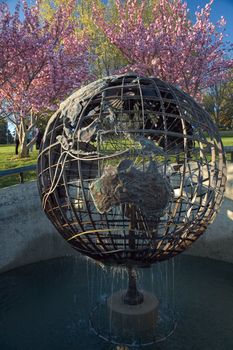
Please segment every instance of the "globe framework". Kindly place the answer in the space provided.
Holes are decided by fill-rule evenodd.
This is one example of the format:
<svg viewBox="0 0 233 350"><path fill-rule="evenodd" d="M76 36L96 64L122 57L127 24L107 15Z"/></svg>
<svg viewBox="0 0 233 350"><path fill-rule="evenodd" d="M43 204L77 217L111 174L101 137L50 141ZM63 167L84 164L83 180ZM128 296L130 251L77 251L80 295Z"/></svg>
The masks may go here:
<svg viewBox="0 0 233 350"><path fill-rule="evenodd" d="M202 234L213 219L222 201L226 179L225 157L218 130L208 114L188 95L176 87L158 79L138 76L134 74L106 77L90 84L74 93L62 103L57 111L51 118L47 126L38 158L38 184L43 207L48 217L66 241L83 254L105 263L128 265L146 265L172 257L186 249Z"/></svg>

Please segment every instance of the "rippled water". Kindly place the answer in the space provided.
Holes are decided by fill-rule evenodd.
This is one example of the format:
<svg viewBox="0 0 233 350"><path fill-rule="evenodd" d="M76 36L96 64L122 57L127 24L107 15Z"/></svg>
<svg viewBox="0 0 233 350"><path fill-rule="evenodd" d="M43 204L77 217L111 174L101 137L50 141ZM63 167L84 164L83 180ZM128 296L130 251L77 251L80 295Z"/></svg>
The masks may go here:
<svg viewBox="0 0 233 350"><path fill-rule="evenodd" d="M125 271L119 272L115 270L104 269L83 258L65 257L25 266L0 275L0 350L61 350L65 349L74 350L104 350L117 349L114 345L107 343L97 337L90 331L89 322L89 314L98 301L104 300L106 296L126 286ZM155 265L150 269L146 269L139 271L141 276L139 286L156 294L160 301L173 309L178 319L177 327L173 335L163 342L146 348L162 350L233 350L233 264L224 263L203 258L198 258L182 255L173 260Z"/></svg>

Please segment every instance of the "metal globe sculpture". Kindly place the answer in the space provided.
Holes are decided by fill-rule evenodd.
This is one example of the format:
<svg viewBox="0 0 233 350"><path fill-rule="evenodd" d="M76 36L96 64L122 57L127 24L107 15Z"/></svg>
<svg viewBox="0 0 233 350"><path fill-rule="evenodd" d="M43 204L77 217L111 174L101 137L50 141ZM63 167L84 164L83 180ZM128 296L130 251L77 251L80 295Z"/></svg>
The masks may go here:
<svg viewBox="0 0 233 350"><path fill-rule="evenodd" d="M148 78L131 74L105 78L90 84L71 95L51 118L47 126L38 158L38 183L44 211L60 233L79 252L104 263L118 264L130 266L143 266L172 257L183 251L200 237L215 216L222 200L226 180L225 169L225 159L222 143L216 127L208 114L188 95L176 87L155 78Z"/></svg>

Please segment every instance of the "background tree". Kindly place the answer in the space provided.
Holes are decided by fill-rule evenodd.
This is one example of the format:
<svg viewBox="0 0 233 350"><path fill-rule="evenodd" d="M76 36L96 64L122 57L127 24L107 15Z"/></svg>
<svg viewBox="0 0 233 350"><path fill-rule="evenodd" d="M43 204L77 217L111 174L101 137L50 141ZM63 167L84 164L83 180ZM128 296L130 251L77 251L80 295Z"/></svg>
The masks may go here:
<svg viewBox="0 0 233 350"><path fill-rule="evenodd" d="M8 124L6 120L0 118L0 144L10 144L14 142L14 139L9 129L8 128Z"/></svg>
<svg viewBox="0 0 233 350"><path fill-rule="evenodd" d="M28 136L33 130L39 117L56 108L60 100L65 98L73 89L78 87L90 78L89 67L88 42L87 38L82 35L77 36L74 26L69 20L70 15L73 11L72 2L68 3L65 8L61 7L57 9L53 17L50 21L41 21L39 8L36 6L29 8L26 2L24 2L23 11L23 20L19 15L19 7L11 16L8 6L3 4L0 5L0 34L2 46L2 51L10 52L7 58L7 62L1 72L0 101L2 108L7 112L12 112L14 116L13 122L15 123L21 147L20 157L24 157L28 155L28 151L30 147L35 141L35 136L30 140Z"/></svg>
<svg viewBox="0 0 233 350"><path fill-rule="evenodd" d="M77 21L82 25L77 27L77 33L83 32L89 36L90 42L89 50L90 56L94 58L91 62L92 71L96 77L101 77L112 74L121 67L129 63L127 57L125 57L116 45L112 44L105 32L95 23L95 13L94 9L97 8L102 12L105 19L110 23L115 23L119 22L121 14L117 9L117 5L115 0L110 0L106 3L100 0L77 0L71 18L72 21ZM42 17L50 20L54 14L56 8L60 6L65 6L66 0L40 0L40 6ZM147 0L147 4L143 11L143 17L146 23L150 23L152 19L152 8L159 0ZM135 6L140 8L140 1L136 1Z"/></svg>
<svg viewBox="0 0 233 350"><path fill-rule="evenodd" d="M97 27L93 20L93 7L94 5L102 9L107 17L109 17L109 13L114 13L114 1L110 1L108 4L104 4L101 0L78 0L74 2L75 6L74 7L69 20L78 25L76 27L76 31L77 35L88 35L90 42L89 48L90 58L90 66L93 74L99 78L110 74L120 66L126 63L126 61L120 51L113 45L110 42L102 30ZM56 10L61 6L65 8L67 4L65 0L40 0L40 10L42 18L44 18L48 21L52 19Z"/></svg>
<svg viewBox="0 0 233 350"><path fill-rule="evenodd" d="M112 44L117 47L128 62L122 71L135 71L138 73L157 76L164 80L178 85L185 91L195 97L200 97L200 91L206 88L226 79L228 74L229 68L233 66L233 61L225 57L227 53L231 48L227 48L224 42L224 31L225 21L222 16L215 26L210 20L211 5L213 0L208 3L205 8L196 13L196 20L193 24L189 17L189 11L186 3L179 0L162 0L152 6L151 11L151 17L150 21L146 21L144 15L147 1L143 0L139 2L135 0L130 0L123 2L119 0L115 0L116 8L119 20L113 23L106 18L102 9L95 5L94 18L96 24L105 34Z"/></svg>
<svg viewBox="0 0 233 350"><path fill-rule="evenodd" d="M223 82L213 86L207 91L203 98L203 104L205 108L210 114L218 126L220 128L229 129L233 129L233 78L229 81L224 83Z"/></svg>

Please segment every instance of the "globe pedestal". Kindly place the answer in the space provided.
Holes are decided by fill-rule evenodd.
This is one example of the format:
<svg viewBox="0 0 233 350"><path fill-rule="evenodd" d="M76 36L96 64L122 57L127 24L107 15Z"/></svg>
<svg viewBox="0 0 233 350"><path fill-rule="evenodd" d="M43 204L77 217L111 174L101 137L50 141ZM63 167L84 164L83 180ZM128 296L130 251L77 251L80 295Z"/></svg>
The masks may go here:
<svg viewBox="0 0 233 350"><path fill-rule="evenodd" d="M143 292L143 299L142 303L134 305L129 305L124 302L124 297L127 290L122 290L124 291L119 291L113 294L108 298L107 303L108 308L109 312L109 318L111 321L111 332L114 336L123 338L132 339L139 338L143 340L149 333L153 333L158 317L158 312L159 302L157 298L152 294L148 292Z"/></svg>
<svg viewBox="0 0 233 350"><path fill-rule="evenodd" d="M107 307L109 312L110 328L111 328L110 332L116 337L122 338L132 342L136 339L140 339L141 342L148 337L148 335L153 333L157 322L159 301L152 293L146 292L140 292L137 288L137 274L134 268L128 266L128 289L126 290L119 291L111 295L107 300Z"/></svg>

